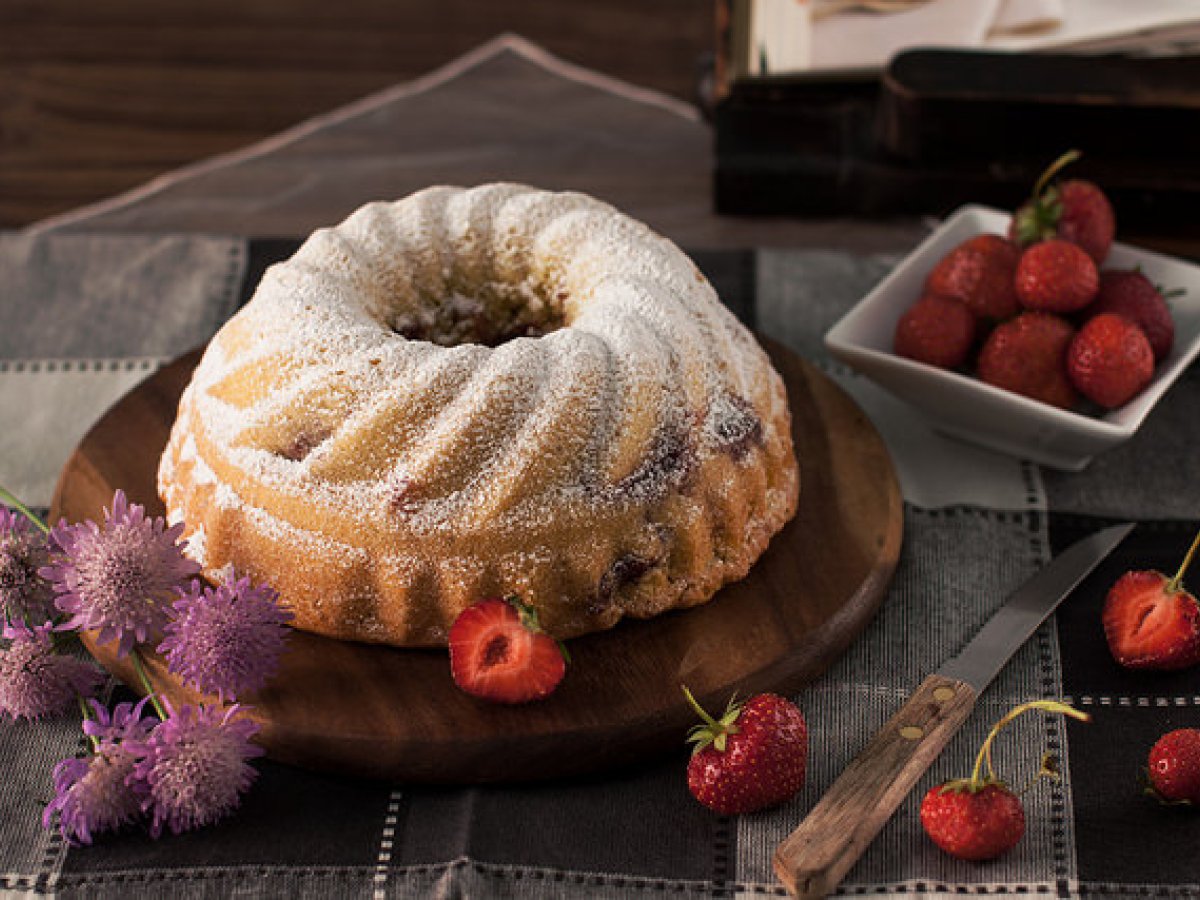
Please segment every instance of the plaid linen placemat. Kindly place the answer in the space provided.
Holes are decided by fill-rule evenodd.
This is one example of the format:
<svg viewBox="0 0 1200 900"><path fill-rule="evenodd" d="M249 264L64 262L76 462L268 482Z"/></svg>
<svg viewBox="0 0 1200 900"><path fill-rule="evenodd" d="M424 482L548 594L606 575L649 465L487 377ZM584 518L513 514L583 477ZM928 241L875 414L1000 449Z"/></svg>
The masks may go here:
<svg viewBox="0 0 1200 900"><path fill-rule="evenodd" d="M740 318L814 361L855 396L889 443L905 494L905 544L891 590L877 618L838 663L797 697L811 727L810 775L803 793L779 809L742 817L716 817L689 798L683 775L685 750L624 770L576 780L495 787L439 788L363 781L260 761L260 778L235 818L193 833L152 841L137 830L102 838L91 848L70 848L39 824L54 761L82 749L77 722L0 722L0 886L14 894L78 897L155 893L200 897L247 893L273 896L604 897L645 896L721 897L782 895L769 866L773 849L922 678L959 649L1009 592L1071 541L1118 518L1140 520L1137 531L1028 643L980 700L978 709L842 884L843 895L922 896L1036 894L1058 896L1200 896L1200 817L1161 809L1138 795L1137 773L1155 736L1175 726L1200 725L1200 677L1193 671L1158 677L1125 674L1108 657L1097 612L1109 583L1129 566L1173 569L1198 523L1200 483L1193 449L1200 440L1200 375L1193 369L1169 392L1137 438L1070 476L942 438L906 407L825 356L823 332L888 270L891 258L830 252L764 251L693 254ZM45 234L0 236L0 480L44 508L62 460L104 408L162 362L204 341L248 295L266 263L289 253L295 242L178 235ZM1063 755L1064 782L1040 782L1025 797L1029 831L1012 853L990 864L968 864L944 856L922 835L915 810L922 790L944 778L964 774L990 724L1017 701L1065 695L1095 715L1089 726L1031 714L1016 721L998 751L1010 780L1021 785L1035 772L1043 748Z"/></svg>

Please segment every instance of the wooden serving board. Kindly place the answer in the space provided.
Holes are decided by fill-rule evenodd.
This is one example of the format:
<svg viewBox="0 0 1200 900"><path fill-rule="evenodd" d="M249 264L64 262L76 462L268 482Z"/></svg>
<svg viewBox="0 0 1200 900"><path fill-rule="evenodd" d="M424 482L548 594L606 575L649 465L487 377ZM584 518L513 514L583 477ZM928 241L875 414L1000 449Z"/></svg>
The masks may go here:
<svg viewBox="0 0 1200 900"><path fill-rule="evenodd" d="M899 556L903 526L902 502L892 464L882 440L857 405L820 372L775 343L764 342L789 391L801 478L800 513L776 538L746 579L723 589L709 604L645 621L624 622L609 631L570 641L572 661L561 687L547 700L521 707L494 706L467 696L453 685L445 651L400 649L339 641L295 631L276 680L249 702L263 727L259 738L272 758L303 766L414 782L475 783L559 777L630 763L681 746L693 718L679 687L685 683L711 711L719 711L735 691L741 698L763 690L793 692L826 669L869 622L884 596ZM118 486L154 515L164 512L155 490L157 463L175 415L177 401L200 355L195 351L157 372L114 406L87 435L64 467L55 495L51 520L99 519ZM84 636L91 653L126 684L137 684L127 660L117 661L111 647ZM187 696L157 659L149 667L156 689L177 700Z"/></svg>

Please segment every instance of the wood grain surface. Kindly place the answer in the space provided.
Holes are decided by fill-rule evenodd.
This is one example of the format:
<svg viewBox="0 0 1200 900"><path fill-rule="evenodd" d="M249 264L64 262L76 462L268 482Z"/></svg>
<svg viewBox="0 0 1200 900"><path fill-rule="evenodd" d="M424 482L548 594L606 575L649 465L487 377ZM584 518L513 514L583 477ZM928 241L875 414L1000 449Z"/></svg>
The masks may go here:
<svg viewBox="0 0 1200 900"><path fill-rule="evenodd" d="M776 538L747 578L726 588L709 604L570 641L572 664L561 687L545 701L517 708L488 706L454 687L444 651L406 650L337 641L295 632L276 681L250 701L264 727L260 737L272 758L309 767L417 782L470 783L537 779L591 772L680 748L693 719L679 689L684 683L711 709L722 708L733 691L743 697L762 690L794 691L826 669L869 622L885 595L900 552L904 509L891 461L879 435L857 405L824 375L775 343L764 341L788 388L802 482L799 514ZM177 400L199 356L195 352L153 375L112 408L84 439L63 470L54 501L52 519L98 518L118 486L155 514L163 511L155 492L155 469L174 417ZM98 659L128 684L134 681L126 661L116 661L109 646L87 642ZM150 671L156 687L176 699L183 693L157 660Z"/></svg>
<svg viewBox="0 0 1200 900"><path fill-rule="evenodd" d="M972 711L976 698L975 690L966 683L935 674L928 677L843 772L799 826L776 849L773 861L776 874L792 894L806 899L830 895Z"/></svg>

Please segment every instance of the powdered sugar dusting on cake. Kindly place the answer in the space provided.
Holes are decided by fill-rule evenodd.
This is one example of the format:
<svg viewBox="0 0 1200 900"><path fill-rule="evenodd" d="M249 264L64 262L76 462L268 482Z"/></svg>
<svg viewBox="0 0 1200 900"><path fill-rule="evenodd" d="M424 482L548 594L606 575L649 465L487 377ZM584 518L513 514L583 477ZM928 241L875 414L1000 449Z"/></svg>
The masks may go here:
<svg viewBox="0 0 1200 900"><path fill-rule="evenodd" d="M596 510L653 501L681 483L708 456L723 453L738 458L754 441L788 440L775 432L788 419L782 385L755 341L722 304L695 265L673 244L601 202L580 194L547 192L501 183L473 189L432 188L395 203L369 203L336 228L316 231L291 260L269 268L253 298L213 340L181 402L181 423L160 467L160 485L167 496L182 472L222 510L241 510L261 533L341 550L346 535L321 525L322 511L342 518L350 511L373 554L385 555L388 536L469 535L481 528L533 533L552 508L581 521ZM304 501L279 512L264 498L281 496ZM218 474L228 469L250 486L238 491ZM204 555L206 535L194 531L192 551ZM468 566L455 578L487 580Z"/></svg>
<svg viewBox="0 0 1200 900"><path fill-rule="evenodd" d="M413 527L456 527L488 488L479 476L498 477L496 461L512 443L528 443L535 432L498 431L491 421L532 422L549 417L549 409L574 408L574 416L542 431L542 441L552 442L568 432L620 439L627 423L607 420L607 402L642 381L663 385L673 370L676 390L655 397L665 418L702 417L726 403L725 396L752 393L755 405L771 397L757 382L764 363L758 346L736 334L741 329L683 253L648 228L583 195L549 193L504 185L470 191L433 190L445 202L440 220L418 197L396 204L371 204L335 229L319 231L291 261L272 268L252 302L242 312L255 344L229 364L218 340L197 373L197 409L212 439L240 467L275 488L299 482L316 500L333 506L360 505L366 515L380 515L379 486L402 463L415 478L437 481L437 489ZM348 443L362 410L403 404L409 384L422 382L421 372L437 369L458 338L454 323L478 317L486 306L526 308L531 295L552 312L550 334L561 327L599 338L619 364L597 354L589 369L578 366L577 346L521 337L494 348L469 345L475 374L464 383L451 376L439 408L428 410L425 435L400 434L394 455L382 446L375 470L346 479L306 477L312 465L329 471L331 449ZM301 429L328 384L341 377L352 382L351 403L331 434L315 434L303 460L288 459L287 447L245 441L247 432L266 422ZM281 352L293 361L294 373L252 408L238 408L214 398L206 389ZM451 323L448 331L421 342L397 333L396 324L414 323L427 330L438 317ZM553 380L569 358L570 381L554 381L543 410L529 408L544 378ZM541 487L553 493L573 485L578 472L564 465L561 477ZM638 434L631 456L650 447L656 434ZM390 230L392 244L384 248L377 235ZM590 447L581 463L599 466ZM484 419L500 407L512 415Z"/></svg>

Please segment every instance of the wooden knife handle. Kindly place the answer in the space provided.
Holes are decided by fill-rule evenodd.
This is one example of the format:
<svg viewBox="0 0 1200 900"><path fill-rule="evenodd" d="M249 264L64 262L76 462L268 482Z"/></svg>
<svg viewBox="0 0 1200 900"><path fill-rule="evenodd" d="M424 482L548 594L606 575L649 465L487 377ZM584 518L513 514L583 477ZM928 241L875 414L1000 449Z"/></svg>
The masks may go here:
<svg viewBox="0 0 1200 900"><path fill-rule="evenodd" d="M790 892L801 897L822 897L832 892L970 713L977 695L969 684L934 674L927 678L898 712L881 729L839 777L799 826L777 847L774 856L774 870Z"/></svg>

